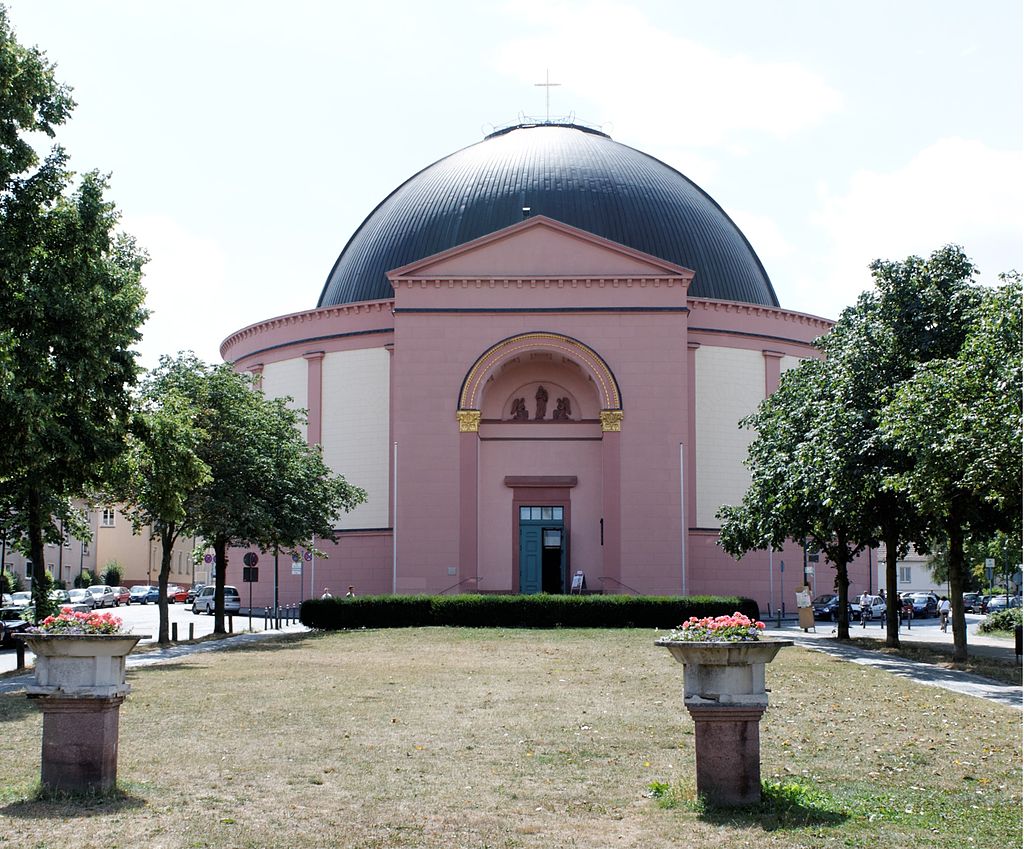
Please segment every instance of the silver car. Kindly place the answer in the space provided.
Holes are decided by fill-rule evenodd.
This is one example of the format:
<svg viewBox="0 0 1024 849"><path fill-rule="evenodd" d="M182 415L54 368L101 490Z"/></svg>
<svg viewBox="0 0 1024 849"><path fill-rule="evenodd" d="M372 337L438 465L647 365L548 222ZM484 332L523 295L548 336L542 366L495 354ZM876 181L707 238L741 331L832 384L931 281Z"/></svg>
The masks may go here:
<svg viewBox="0 0 1024 849"><path fill-rule="evenodd" d="M90 611L96 606L94 598L86 589L80 588L75 588L68 592L69 599L68 602L74 610Z"/></svg>
<svg viewBox="0 0 1024 849"><path fill-rule="evenodd" d="M105 585L92 585L85 590L92 596L95 608L111 607L115 607L119 605L117 596L112 587Z"/></svg>
<svg viewBox="0 0 1024 849"><path fill-rule="evenodd" d="M215 613L215 586L206 586L195 597L192 607L192 613L197 614L203 612L211 614ZM240 598L237 588L233 586L224 586L224 613L236 613L240 611Z"/></svg>

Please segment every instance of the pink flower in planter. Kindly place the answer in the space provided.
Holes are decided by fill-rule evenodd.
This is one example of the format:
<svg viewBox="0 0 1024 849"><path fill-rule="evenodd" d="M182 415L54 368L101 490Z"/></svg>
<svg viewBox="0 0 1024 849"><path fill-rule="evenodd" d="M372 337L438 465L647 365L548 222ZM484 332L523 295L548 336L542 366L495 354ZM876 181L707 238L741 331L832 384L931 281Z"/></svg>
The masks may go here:
<svg viewBox="0 0 1024 849"><path fill-rule="evenodd" d="M763 622L751 619L740 612L725 616L698 618L694 616L672 631L666 639L675 641L698 642L727 642L756 641L765 626Z"/></svg>

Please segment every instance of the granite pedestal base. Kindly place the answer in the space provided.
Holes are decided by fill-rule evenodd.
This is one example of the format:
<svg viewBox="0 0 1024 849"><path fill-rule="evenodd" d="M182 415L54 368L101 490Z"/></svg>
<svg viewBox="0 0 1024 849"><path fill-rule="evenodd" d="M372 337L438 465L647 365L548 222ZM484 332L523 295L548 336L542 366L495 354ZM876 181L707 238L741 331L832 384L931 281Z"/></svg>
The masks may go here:
<svg viewBox="0 0 1024 849"><path fill-rule="evenodd" d="M108 697L70 697L38 695L30 697L43 712L43 726L41 772L42 787L47 790L70 793L103 793L115 788L117 773L119 720L119 709L124 699L123 695Z"/></svg>
<svg viewBox="0 0 1024 849"><path fill-rule="evenodd" d="M738 706L686 705L695 724L696 784L697 794L716 806L736 806L759 803L761 796L759 723L765 708L756 706Z"/></svg>

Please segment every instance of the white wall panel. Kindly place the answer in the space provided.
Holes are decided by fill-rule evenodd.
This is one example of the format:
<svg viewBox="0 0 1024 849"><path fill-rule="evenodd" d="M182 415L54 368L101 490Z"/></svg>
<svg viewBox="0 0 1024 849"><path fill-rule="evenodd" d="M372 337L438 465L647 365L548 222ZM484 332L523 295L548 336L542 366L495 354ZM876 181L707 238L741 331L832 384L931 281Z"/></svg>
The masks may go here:
<svg viewBox="0 0 1024 849"><path fill-rule="evenodd" d="M366 490L369 499L353 511L340 517L337 526L344 529L389 527L389 416L390 354L382 348L368 349L326 353L323 364L322 405L323 409L322 444L326 463L349 482Z"/></svg>
<svg viewBox="0 0 1024 849"><path fill-rule="evenodd" d="M266 364L263 370L261 384L264 396L270 398L290 396L293 400L286 405L290 408L308 410L308 363L303 357ZM304 439L307 439L307 428L304 423L300 429Z"/></svg>
<svg viewBox="0 0 1024 849"><path fill-rule="evenodd" d="M780 363L780 373L784 373L789 370L798 366L802 362L802 358L787 355L782 357Z"/></svg>
<svg viewBox="0 0 1024 849"><path fill-rule="evenodd" d="M697 526L716 529L721 524L714 514L723 504L738 504L749 486L750 475L743 462L754 432L737 427L739 420L754 411L764 396L765 378L764 358L761 351L702 346L696 352L696 450Z"/></svg>

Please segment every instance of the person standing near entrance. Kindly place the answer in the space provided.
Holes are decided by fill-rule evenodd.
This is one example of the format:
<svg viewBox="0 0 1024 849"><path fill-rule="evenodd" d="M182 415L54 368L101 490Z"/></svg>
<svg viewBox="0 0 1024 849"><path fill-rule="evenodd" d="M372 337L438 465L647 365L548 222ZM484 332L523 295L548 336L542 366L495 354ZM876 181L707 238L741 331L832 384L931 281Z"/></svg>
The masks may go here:
<svg viewBox="0 0 1024 849"><path fill-rule="evenodd" d="M938 607L940 618L940 628L943 633L947 631L951 606L950 602L946 596L943 596L940 601L939 608Z"/></svg>

